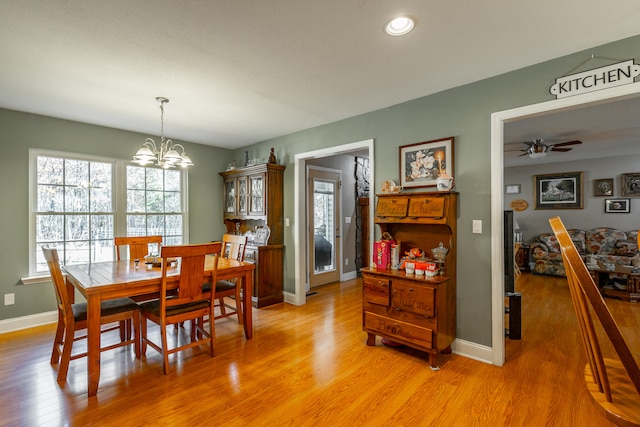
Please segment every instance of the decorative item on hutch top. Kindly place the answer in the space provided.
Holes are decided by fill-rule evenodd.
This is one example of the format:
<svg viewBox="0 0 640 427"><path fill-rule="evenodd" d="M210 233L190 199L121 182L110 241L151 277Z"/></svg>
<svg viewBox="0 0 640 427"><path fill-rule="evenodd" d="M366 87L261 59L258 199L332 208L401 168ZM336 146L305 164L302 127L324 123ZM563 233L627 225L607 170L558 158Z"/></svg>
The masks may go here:
<svg viewBox="0 0 640 427"><path fill-rule="evenodd" d="M454 137L449 137L436 140L422 142L399 147L399 156L400 186L404 188L415 187L423 187L436 186L438 177L443 174L454 175Z"/></svg>

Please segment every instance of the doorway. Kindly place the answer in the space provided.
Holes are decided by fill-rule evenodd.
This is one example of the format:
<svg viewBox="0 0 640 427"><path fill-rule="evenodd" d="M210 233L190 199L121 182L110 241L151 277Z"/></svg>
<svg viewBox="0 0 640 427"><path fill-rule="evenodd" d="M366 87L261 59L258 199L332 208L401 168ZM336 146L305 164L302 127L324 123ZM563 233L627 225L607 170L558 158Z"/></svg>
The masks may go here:
<svg viewBox="0 0 640 427"><path fill-rule="evenodd" d="M492 365L503 366L505 359L504 311L504 267L503 263L504 255L503 246L504 232L503 217L504 201L503 197L504 181L503 177L504 169L504 124L524 119L538 115L551 114L567 109L577 109L598 103L607 103L629 98L640 96L640 82L609 89L541 103L493 113L491 117L491 169L500 173L491 173L491 244L492 250L497 256L492 257L492 297Z"/></svg>
<svg viewBox="0 0 640 427"><path fill-rule="evenodd" d="M375 142L372 138L351 143L329 147L313 151L295 154L294 163L294 248L308 248L308 230L306 222L306 192L307 188L306 181L306 164L308 160L316 159L367 150L370 165L369 170L369 182L373 182L375 163L373 146ZM295 305L304 305L306 301L306 292L308 288L307 256L306 251L298 250L294 252L294 267L295 293L284 292L285 301ZM370 232L373 230L373 215L369 215L369 222L367 226ZM371 191L369 196L371 201L374 192ZM374 206L372 201L369 206Z"/></svg>
<svg viewBox="0 0 640 427"><path fill-rule="evenodd" d="M307 221L309 225L308 245L308 267L310 288L338 281L340 280L341 238L340 203L341 171L313 166L307 166L308 186L307 192L308 196Z"/></svg>

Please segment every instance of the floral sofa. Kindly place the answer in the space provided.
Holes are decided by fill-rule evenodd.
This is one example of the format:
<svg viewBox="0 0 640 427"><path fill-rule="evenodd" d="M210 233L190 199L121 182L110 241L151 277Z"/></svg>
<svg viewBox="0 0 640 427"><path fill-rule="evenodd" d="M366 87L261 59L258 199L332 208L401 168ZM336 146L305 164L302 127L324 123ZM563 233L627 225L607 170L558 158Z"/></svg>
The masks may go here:
<svg viewBox="0 0 640 427"><path fill-rule="evenodd" d="M596 255L599 260L617 263L621 265L640 265L640 254L638 248L638 230L628 231L623 231L611 228L602 227L586 230L573 229L567 230L583 259L588 255ZM533 274L566 276L559 245L553 233L544 233L537 236L530 245L530 255L535 264L532 270Z"/></svg>

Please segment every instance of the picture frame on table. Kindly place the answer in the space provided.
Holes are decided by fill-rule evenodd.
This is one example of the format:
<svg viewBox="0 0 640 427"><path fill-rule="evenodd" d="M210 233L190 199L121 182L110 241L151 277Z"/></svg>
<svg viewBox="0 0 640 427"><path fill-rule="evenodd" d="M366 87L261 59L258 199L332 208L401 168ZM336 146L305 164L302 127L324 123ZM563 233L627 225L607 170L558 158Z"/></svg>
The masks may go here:
<svg viewBox="0 0 640 427"><path fill-rule="evenodd" d="M626 173L621 175L622 179L622 189L621 196L640 196L640 173Z"/></svg>
<svg viewBox="0 0 640 427"><path fill-rule="evenodd" d="M615 199L605 199L605 203L604 207L605 213L630 213L630 198L617 198Z"/></svg>
<svg viewBox="0 0 640 427"><path fill-rule="evenodd" d="M614 196L614 181L612 177L607 179L597 179L593 180L593 193L594 197L610 196L608 197Z"/></svg>
<svg viewBox="0 0 640 427"><path fill-rule="evenodd" d="M535 202L535 209L583 209L583 172L569 172L564 173L537 175L533 176L534 183L533 183Z"/></svg>
<svg viewBox="0 0 640 427"><path fill-rule="evenodd" d="M399 147L399 158L400 186L404 188L425 187L436 186L436 180L438 176L445 173L453 177L454 173L454 136L440 139L416 143Z"/></svg>

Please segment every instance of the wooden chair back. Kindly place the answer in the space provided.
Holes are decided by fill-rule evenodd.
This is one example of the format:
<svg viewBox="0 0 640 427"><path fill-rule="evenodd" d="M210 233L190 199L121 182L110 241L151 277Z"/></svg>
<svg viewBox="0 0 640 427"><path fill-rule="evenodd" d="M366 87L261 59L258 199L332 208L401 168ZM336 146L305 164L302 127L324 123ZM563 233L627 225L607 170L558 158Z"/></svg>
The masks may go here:
<svg viewBox="0 0 640 427"><path fill-rule="evenodd" d="M61 271L57 249L44 247L43 246L42 250L49 269L54 286L60 318L66 325L72 324L73 320L73 314L71 308L72 303L67 286L66 281Z"/></svg>
<svg viewBox="0 0 640 427"><path fill-rule="evenodd" d="M117 260L121 260L121 246L129 246L129 259L142 259L149 254L149 244L156 244L159 249L162 242L162 236L157 235L155 236L141 236L119 237L114 237L114 244L116 248L116 256Z"/></svg>
<svg viewBox="0 0 640 427"><path fill-rule="evenodd" d="M167 307L176 306L209 300L213 298L212 293L215 289L208 292L203 291L205 259L206 255L215 255L215 257L211 280L215 283L217 279L217 268L219 256L222 245L219 241L214 243L173 246L162 246L161 251L162 263L161 312L166 312ZM171 279L169 265L172 258L180 258L180 272L178 288L175 294L171 293L171 298L167 298L167 281Z"/></svg>
<svg viewBox="0 0 640 427"><path fill-rule="evenodd" d="M564 225L559 217L553 217L549 221L560 246L572 298L577 317L585 351L589 362L585 371L585 378L589 390L596 403L603 409L606 417L614 423L624 425L640 425L640 368L606 304L596 284L574 245ZM600 323L615 350L619 359L610 359L603 357L592 313Z"/></svg>
<svg viewBox="0 0 640 427"><path fill-rule="evenodd" d="M229 234L228 233L223 235L222 246L222 257L233 259L240 261L244 261L245 254L248 236Z"/></svg>

